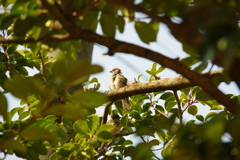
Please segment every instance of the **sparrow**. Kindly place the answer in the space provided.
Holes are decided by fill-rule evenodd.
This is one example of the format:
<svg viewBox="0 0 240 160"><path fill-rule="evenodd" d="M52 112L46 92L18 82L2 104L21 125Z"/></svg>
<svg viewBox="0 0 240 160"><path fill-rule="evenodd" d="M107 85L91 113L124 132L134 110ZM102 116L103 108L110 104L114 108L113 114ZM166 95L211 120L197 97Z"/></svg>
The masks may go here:
<svg viewBox="0 0 240 160"><path fill-rule="evenodd" d="M111 130L110 129L110 134L111 132L114 136L120 133L121 129L121 127L120 116L118 114L114 114L111 116L111 120L110 120L105 124L110 124L115 126L115 128ZM108 143L102 143L100 147L100 150L102 150L108 147Z"/></svg>
<svg viewBox="0 0 240 160"><path fill-rule="evenodd" d="M109 88L112 89L117 89L123 87L127 85L127 78L125 78L122 74L121 70L119 68L115 68L111 70L110 73L112 73L112 74L109 81ZM130 102L128 97L123 99L122 98L122 103L123 109L130 111L132 106Z"/></svg>

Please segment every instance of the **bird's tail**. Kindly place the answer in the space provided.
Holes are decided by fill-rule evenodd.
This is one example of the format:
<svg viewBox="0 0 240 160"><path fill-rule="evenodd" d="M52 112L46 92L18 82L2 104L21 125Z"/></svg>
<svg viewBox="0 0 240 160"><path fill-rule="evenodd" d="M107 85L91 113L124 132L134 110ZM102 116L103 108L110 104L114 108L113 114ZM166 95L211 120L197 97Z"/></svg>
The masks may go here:
<svg viewBox="0 0 240 160"><path fill-rule="evenodd" d="M132 106L128 98L129 97L122 99L122 103L123 109L130 111Z"/></svg>

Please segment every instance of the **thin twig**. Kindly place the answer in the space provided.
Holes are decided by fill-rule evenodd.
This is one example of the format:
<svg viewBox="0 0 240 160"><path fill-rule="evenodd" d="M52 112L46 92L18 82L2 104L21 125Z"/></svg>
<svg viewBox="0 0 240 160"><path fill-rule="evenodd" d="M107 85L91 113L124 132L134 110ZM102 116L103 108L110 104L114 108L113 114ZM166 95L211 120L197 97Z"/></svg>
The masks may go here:
<svg viewBox="0 0 240 160"><path fill-rule="evenodd" d="M174 96L177 102L178 109L179 121L180 119L180 124L182 124L182 118L183 120L182 114L181 103L176 90L172 91L174 92Z"/></svg>
<svg viewBox="0 0 240 160"><path fill-rule="evenodd" d="M44 80L46 84L47 82L48 84L49 78L48 80L48 75L45 65L42 55L41 51L38 52L41 63L44 77L46 79Z"/></svg>
<svg viewBox="0 0 240 160"><path fill-rule="evenodd" d="M135 132L128 132L130 133L120 134L116 134L115 137L121 137L126 136L137 133Z"/></svg>

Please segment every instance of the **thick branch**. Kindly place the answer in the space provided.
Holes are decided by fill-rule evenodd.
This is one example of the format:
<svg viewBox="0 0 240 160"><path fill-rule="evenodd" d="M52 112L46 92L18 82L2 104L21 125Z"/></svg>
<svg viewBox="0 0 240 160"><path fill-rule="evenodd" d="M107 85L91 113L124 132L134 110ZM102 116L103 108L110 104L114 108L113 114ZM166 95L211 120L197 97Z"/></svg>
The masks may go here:
<svg viewBox="0 0 240 160"><path fill-rule="evenodd" d="M126 97L135 95L139 94L143 94L153 92L169 90L179 90L184 88L191 87L195 86L196 84L193 83L186 78L182 77L184 76L178 76L180 77L170 78L166 78L149 82L147 83L134 83L125 87L115 90L111 90L107 92L107 94L111 100L115 101L119 99L122 99ZM211 71L211 72L207 74L204 74L200 77L203 77L207 79L211 82L210 77L216 76L222 74L222 71Z"/></svg>

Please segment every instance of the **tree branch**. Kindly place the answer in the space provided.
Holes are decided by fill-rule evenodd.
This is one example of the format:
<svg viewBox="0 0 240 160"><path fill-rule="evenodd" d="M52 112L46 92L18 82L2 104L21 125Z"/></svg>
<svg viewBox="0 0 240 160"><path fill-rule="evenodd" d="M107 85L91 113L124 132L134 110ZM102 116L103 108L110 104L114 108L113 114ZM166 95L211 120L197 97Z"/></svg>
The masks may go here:
<svg viewBox="0 0 240 160"><path fill-rule="evenodd" d="M106 124L107 120L107 116L108 116L109 109L111 106L115 101L111 101L107 103L106 104L104 109L104 113L103 113L101 125Z"/></svg>
<svg viewBox="0 0 240 160"><path fill-rule="evenodd" d="M141 83L131 83L131 85L126 85L128 86L124 87L114 90L110 90L105 93L109 96L109 98L112 100L117 100L122 99L126 97L135 95L140 94L150 93L153 92L169 90L178 90L186 88L196 86L192 83L186 78L182 76L178 76L180 77L170 78L162 78L162 79L149 82ZM205 76L211 78L215 76L218 76L222 74L222 71L218 70L214 71L212 71L208 74L202 74Z"/></svg>
<svg viewBox="0 0 240 160"><path fill-rule="evenodd" d="M174 96L177 102L178 109L179 121L180 119L180 124L182 124L182 118L183 120L182 114L181 103L178 96L177 91L177 90L172 91L174 92Z"/></svg>

